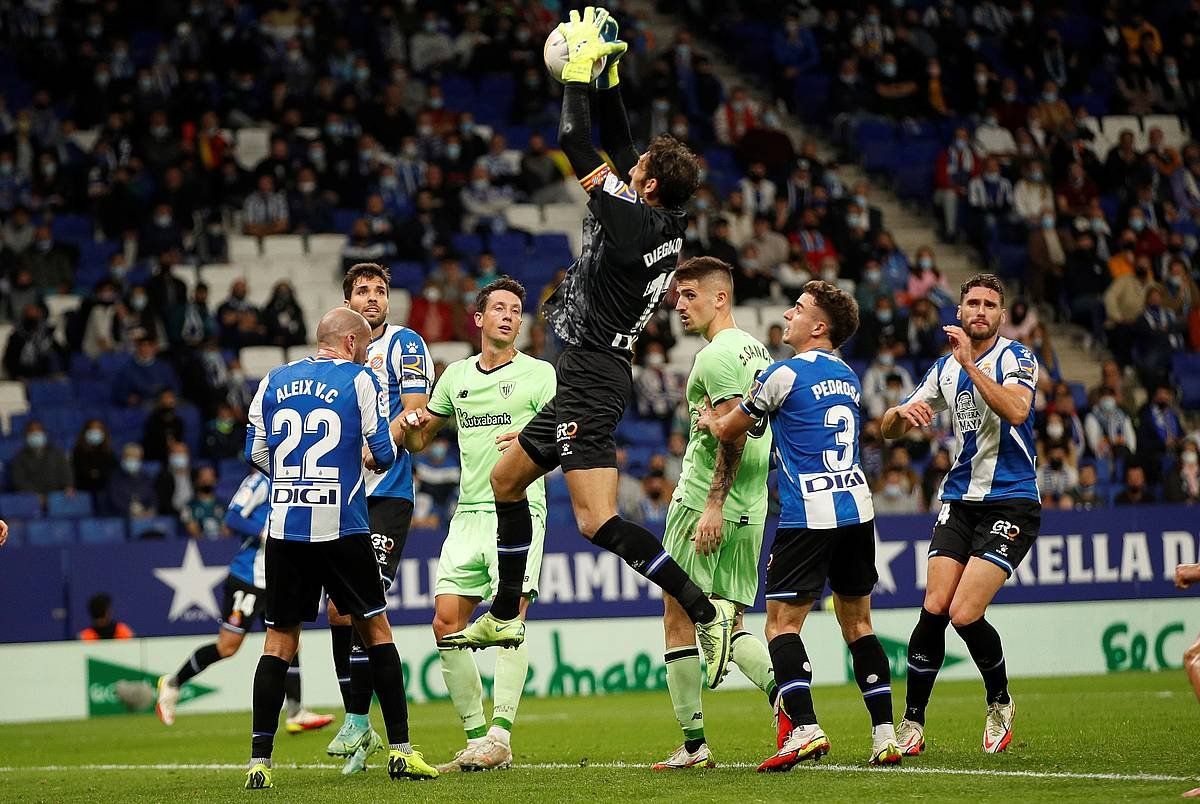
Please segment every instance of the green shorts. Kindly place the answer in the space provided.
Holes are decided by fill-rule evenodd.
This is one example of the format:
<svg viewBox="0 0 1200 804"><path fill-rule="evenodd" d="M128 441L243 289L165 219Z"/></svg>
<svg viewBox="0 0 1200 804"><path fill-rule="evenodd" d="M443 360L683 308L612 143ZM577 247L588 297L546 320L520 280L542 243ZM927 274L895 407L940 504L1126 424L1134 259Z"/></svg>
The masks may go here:
<svg viewBox="0 0 1200 804"><path fill-rule="evenodd" d="M440 554L435 585L435 595L447 594L488 599L494 595L498 579L497 550L497 519L493 511L457 511L451 519L447 536ZM533 512L533 538L527 558L523 592L532 598L536 598L545 534L545 519L540 513Z"/></svg>
<svg viewBox="0 0 1200 804"><path fill-rule="evenodd" d="M708 555L698 555L692 539L702 513L678 503L672 503L669 509L665 529L664 548L706 594L713 595L750 607L756 598L759 585L758 565L765 528L764 524L741 525L727 520L723 522L721 543L716 553Z"/></svg>

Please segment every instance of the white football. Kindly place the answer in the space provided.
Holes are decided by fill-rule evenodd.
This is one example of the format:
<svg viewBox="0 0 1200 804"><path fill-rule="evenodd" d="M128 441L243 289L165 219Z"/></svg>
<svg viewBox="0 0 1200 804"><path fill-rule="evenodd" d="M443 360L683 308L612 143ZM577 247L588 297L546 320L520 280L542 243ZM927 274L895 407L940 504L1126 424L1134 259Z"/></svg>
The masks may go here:
<svg viewBox="0 0 1200 804"><path fill-rule="evenodd" d="M545 43L543 53L545 65L550 75L557 81L562 82L562 72L568 61L568 48L566 40L557 27L548 36ZM607 64L607 57L601 57L594 62L590 81L594 81L603 73Z"/></svg>

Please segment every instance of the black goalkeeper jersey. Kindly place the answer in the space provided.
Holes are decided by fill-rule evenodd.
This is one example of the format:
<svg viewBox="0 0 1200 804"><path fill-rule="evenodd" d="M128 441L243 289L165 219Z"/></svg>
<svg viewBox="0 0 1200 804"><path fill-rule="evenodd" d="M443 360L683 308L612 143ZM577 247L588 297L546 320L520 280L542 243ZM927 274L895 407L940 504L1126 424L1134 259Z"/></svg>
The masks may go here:
<svg viewBox="0 0 1200 804"><path fill-rule="evenodd" d="M544 316L561 339L575 346L613 351L631 359L633 344L657 309L670 284L682 245L688 218L683 211L650 206L612 172L589 193L588 212L583 221L583 248L580 256L546 302Z"/></svg>

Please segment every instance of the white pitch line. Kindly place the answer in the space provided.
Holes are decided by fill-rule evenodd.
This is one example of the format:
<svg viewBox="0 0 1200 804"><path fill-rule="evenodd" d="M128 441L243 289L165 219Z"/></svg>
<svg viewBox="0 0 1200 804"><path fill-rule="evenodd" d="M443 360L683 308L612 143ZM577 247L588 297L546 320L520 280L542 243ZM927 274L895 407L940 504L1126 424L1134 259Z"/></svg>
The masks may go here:
<svg viewBox="0 0 1200 804"><path fill-rule="evenodd" d="M821 763L808 765L795 772L816 771L850 773L936 775L959 776L1112 781L1134 781L1193 782L1197 777L1160 774L1138 774L1096 773L924 767L911 765L898 768L877 768L855 765ZM245 764L217 763L160 763L156 764L107 764L20 766L0 766L0 773L90 771L158 771L219 770L224 771L245 770ZM518 770L575 770L591 768L602 769L648 770L648 766L621 762L601 762L597 763L532 763L513 766ZM337 769L342 766L332 763L282 763L276 766L279 770L324 770ZM718 768L731 769L755 769L757 765L749 763L724 763Z"/></svg>

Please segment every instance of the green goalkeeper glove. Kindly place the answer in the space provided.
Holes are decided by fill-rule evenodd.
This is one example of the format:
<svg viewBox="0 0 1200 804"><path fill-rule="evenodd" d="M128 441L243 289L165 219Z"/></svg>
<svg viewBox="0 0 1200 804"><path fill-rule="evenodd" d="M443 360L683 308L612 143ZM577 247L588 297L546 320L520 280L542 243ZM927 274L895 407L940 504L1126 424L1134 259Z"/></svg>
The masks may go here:
<svg viewBox="0 0 1200 804"><path fill-rule="evenodd" d="M624 43L604 41L600 29L609 16L607 11L589 6L585 8L582 19L576 9L570 12L569 22L561 23L559 29L567 43L569 57L567 65L563 68L562 79L564 83L576 82L591 83L593 66L596 61L607 56L623 54L628 46Z"/></svg>
<svg viewBox="0 0 1200 804"><path fill-rule="evenodd" d="M622 55L626 52L628 45L618 38L619 27L616 19L610 16L605 12L606 17L600 26L601 37L607 42L622 45L621 50L610 55L608 59L606 70L595 80L595 87L600 90L606 90L617 86L619 82L618 63Z"/></svg>

